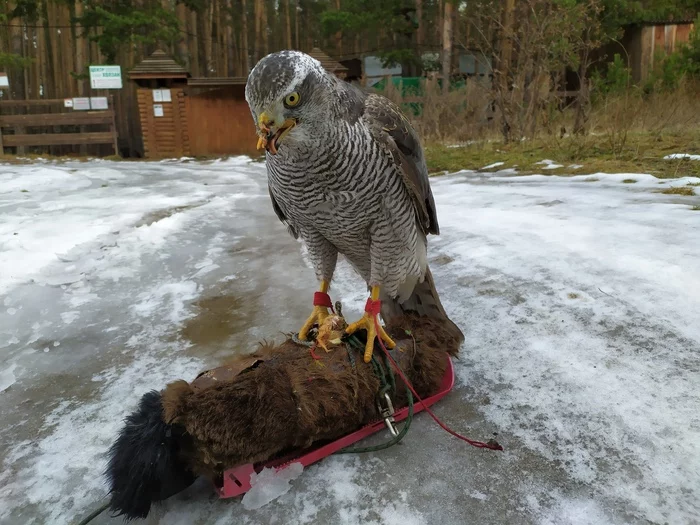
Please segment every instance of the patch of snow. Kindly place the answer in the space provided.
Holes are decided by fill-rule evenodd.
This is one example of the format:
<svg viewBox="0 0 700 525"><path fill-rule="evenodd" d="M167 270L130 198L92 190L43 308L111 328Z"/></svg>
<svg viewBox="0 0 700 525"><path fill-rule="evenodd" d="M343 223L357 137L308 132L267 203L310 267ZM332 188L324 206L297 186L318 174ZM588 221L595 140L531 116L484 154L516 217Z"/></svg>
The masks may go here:
<svg viewBox="0 0 700 525"><path fill-rule="evenodd" d="M304 469L301 463L295 462L278 471L274 468L265 468L259 473L253 473L250 478L251 488L242 498L242 506L248 510L256 510L285 494L292 488L290 482L298 478L302 473Z"/></svg>
<svg viewBox="0 0 700 525"><path fill-rule="evenodd" d="M584 167L584 165L576 164L572 164L567 167L575 170L580 169Z"/></svg>
<svg viewBox="0 0 700 525"><path fill-rule="evenodd" d="M495 162L495 163L482 167L481 170L484 170L496 168L504 165L506 163L502 162Z"/></svg>
<svg viewBox="0 0 700 525"><path fill-rule="evenodd" d="M535 165L540 165L545 166L541 169L551 170L561 168L565 166L558 164L557 164L553 161L549 159L545 159L543 160L535 163Z"/></svg>
<svg viewBox="0 0 700 525"><path fill-rule="evenodd" d="M671 154L664 156L664 160L682 159L695 160L700 160L700 155L696 154L678 153L674 153L676 154Z"/></svg>

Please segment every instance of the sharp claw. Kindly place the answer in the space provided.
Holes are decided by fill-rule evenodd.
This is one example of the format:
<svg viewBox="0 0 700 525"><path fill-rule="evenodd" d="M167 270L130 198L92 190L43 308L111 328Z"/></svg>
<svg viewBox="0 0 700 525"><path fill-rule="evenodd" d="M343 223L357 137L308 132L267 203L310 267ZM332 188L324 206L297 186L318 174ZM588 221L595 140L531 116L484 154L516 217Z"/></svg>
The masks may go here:
<svg viewBox="0 0 700 525"><path fill-rule="evenodd" d="M325 318L329 315L327 307L315 306L311 314L304 324L299 332L299 339L303 341L307 339L309 330L317 323L320 325Z"/></svg>
<svg viewBox="0 0 700 525"><path fill-rule="evenodd" d="M380 337L388 349L393 349L397 344L390 338L381 325L379 327L379 333L377 333L374 316L365 313L362 318L349 326L346 330L346 334L351 334L361 329L365 329L367 332L367 339L364 356L363 358L365 363L369 363L372 357L374 348L375 338Z"/></svg>

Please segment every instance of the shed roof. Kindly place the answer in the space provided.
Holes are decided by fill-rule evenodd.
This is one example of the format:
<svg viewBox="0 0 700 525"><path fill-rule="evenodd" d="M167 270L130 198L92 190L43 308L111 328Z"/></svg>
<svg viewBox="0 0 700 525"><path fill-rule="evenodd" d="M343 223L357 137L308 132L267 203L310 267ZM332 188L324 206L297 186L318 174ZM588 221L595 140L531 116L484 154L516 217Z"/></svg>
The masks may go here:
<svg viewBox="0 0 700 525"><path fill-rule="evenodd" d="M162 78L188 78L190 73L162 50L157 50L146 58L132 69L129 74L131 79Z"/></svg>
<svg viewBox="0 0 700 525"><path fill-rule="evenodd" d="M317 47L314 47L309 53L309 55L319 61L326 70L330 72L335 74L340 73L348 73L348 68L344 66L332 58Z"/></svg>

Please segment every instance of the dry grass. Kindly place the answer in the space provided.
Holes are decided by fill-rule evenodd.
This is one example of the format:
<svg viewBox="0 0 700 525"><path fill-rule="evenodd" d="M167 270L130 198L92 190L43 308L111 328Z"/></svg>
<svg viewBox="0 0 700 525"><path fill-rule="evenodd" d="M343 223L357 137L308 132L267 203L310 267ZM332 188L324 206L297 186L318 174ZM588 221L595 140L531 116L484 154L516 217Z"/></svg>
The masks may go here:
<svg viewBox="0 0 700 525"><path fill-rule="evenodd" d="M490 111L489 92L476 82L445 94L427 82L422 114L413 115L408 101L392 88L385 94L403 106L426 146L426 158L430 172L453 171L464 169L478 170L497 161L505 163L497 169L515 168L521 173L540 173L554 175L594 174L599 172L618 173L648 173L661 178L676 178L684 176L700 176L700 162L687 159L663 160L664 156L673 153L697 153L700 143L700 85L686 84L673 93L655 93L646 95L634 87L623 95L605 97L595 102L590 114L589 133L581 136L572 136L565 132L572 129L573 111L550 106L541 108L536 135L517 143L503 143L498 127L499 115ZM564 167L553 170L544 170L536 163L544 159L551 159Z"/></svg>
<svg viewBox="0 0 700 525"><path fill-rule="evenodd" d="M663 190L659 193L670 195L693 196L695 195L695 191L692 187L686 186L681 187L674 187Z"/></svg>

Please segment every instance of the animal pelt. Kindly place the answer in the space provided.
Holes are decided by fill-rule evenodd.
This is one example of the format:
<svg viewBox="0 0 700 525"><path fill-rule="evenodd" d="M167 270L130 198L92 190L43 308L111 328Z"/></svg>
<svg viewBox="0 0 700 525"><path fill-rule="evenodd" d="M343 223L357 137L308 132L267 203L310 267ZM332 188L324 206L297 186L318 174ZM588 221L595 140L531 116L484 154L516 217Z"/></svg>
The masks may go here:
<svg viewBox="0 0 700 525"><path fill-rule="evenodd" d="M252 355L233 359L218 368L201 373L191 384L181 380L169 384L161 393L150 392L143 397L137 411L129 417L111 449L107 476L111 491L111 509L130 519L147 516L152 503L163 500L191 484L197 476L206 476L216 483L227 468L249 463L259 464L293 451L306 448L316 443L341 437L378 418L376 399L381 383L371 366L363 362L359 351L342 345L327 352L319 348L314 351L288 340L278 346L264 345ZM440 384L447 364L445 352L456 356L460 342L437 321L426 317L405 316L388 322L387 331L399 345L390 353L421 397L432 395ZM405 406L406 400L405 387L397 376L397 390L391 395L395 407Z"/></svg>

